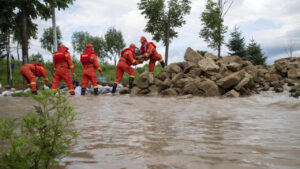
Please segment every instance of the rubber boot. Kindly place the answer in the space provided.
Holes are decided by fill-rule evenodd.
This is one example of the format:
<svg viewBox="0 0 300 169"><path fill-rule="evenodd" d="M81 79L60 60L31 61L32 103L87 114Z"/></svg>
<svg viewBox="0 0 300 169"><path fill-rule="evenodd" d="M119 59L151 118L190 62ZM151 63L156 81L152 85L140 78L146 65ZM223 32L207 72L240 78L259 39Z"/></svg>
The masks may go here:
<svg viewBox="0 0 300 169"><path fill-rule="evenodd" d="M160 63L163 69L165 66L165 64L163 60L161 63L160 61Z"/></svg>
<svg viewBox="0 0 300 169"><path fill-rule="evenodd" d="M37 95L37 91L32 91L33 96L34 95Z"/></svg>
<svg viewBox="0 0 300 169"><path fill-rule="evenodd" d="M131 77L129 79L129 89L132 89L133 85L134 79L135 78Z"/></svg>
<svg viewBox="0 0 300 169"><path fill-rule="evenodd" d="M94 88L94 95L98 95L98 88Z"/></svg>
<svg viewBox="0 0 300 169"><path fill-rule="evenodd" d="M117 85L118 84L114 83L112 91L113 95L116 91Z"/></svg>
<svg viewBox="0 0 300 169"><path fill-rule="evenodd" d="M86 89L87 88L82 88L81 91L81 95L85 95Z"/></svg>

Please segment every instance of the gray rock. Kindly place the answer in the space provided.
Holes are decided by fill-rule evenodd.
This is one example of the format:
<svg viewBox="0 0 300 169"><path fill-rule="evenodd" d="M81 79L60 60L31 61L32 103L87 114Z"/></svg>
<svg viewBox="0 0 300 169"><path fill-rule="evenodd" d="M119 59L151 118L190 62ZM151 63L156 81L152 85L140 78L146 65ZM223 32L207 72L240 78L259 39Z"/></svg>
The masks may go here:
<svg viewBox="0 0 300 169"><path fill-rule="evenodd" d="M209 58L205 58L201 60L198 62L198 64L201 70L205 72L208 71L217 71L219 70L219 66L217 65L213 59Z"/></svg>
<svg viewBox="0 0 300 169"><path fill-rule="evenodd" d="M240 96L240 93L239 93L233 89L234 90L232 90L228 92L224 95L222 96L225 97L235 97L235 98Z"/></svg>
<svg viewBox="0 0 300 169"><path fill-rule="evenodd" d="M238 72L236 72L225 77L217 81L217 85L223 88L224 89L228 89L238 84L244 77L246 72L244 71L246 70L242 70Z"/></svg>
<svg viewBox="0 0 300 169"><path fill-rule="evenodd" d="M145 72L141 74L137 82L137 86L141 89L145 89L147 88L152 84L154 84L154 78L153 73L149 72Z"/></svg>
<svg viewBox="0 0 300 169"><path fill-rule="evenodd" d="M177 96L178 94L176 90L172 88L168 88L170 89L163 90L162 93L161 91L162 95L167 96Z"/></svg>
<svg viewBox="0 0 300 169"><path fill-rule="evenodd" d="M181 66L179 66L175 63L173 63L169 65L164 68L164 71L168 73L178 73L182 71L180 67Z"/></svg>
<svg viewBox="0 0 300 169"><path fill-rule="evenodd" d="M199 79L195 80L195 82L197 86L197 87L201 92L202 94L203 92L203 96L211 97L214 96L220 96L220 94L218 86L213 81L206 78L202 79Z"/></svg>
<svg viewBox="0 0 300 169"><path fill-rule="evenodd" d="M205 57L202 56L191 48L189 47L188 47L185 53L184 57L185 61L191 61L189 62L199 63L197 62Z"/></svg>

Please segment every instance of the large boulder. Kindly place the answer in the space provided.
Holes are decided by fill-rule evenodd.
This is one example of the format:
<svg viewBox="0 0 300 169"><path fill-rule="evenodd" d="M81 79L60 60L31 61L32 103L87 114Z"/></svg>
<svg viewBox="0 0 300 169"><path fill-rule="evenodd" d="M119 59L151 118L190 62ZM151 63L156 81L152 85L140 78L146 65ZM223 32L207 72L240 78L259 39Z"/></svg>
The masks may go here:
<svg viewBox="0 0 300 169"><path fill-rule="evenodd" d="M236 55L232 55L234 56L226 56L219 60L218 61L218 62L223 63L227 65L227 64L234 63L243 64L243 60L238 56Z"/></svg>
<svg viewBox="0 0 300 169"><path fill-rule="evenodd" d="M197 62L205 57L202 56L191 48L189 46L186 50L184 57L185 61L191 61L189 62L199 63Z"/></svg>
<svg viewBox="0 0 300 169"><path fill-rule="evenodd" d="M204 57L206 58L210 58L216 61L217 59L218 61L219 57L211 53L205 53Z"/></svg>
<svg viewBox="0 0 300 169"><path fill-rule="evenodd" d="M158 96L159 94L159 90L157 86L156 85L152 85L147 89L149 89L149 93L146 95L151 96Z"/></svg>
<svg viewBox="0 0 300 169"><path fill-rule="evenodd" d="M124 88L123 88L118 92L121 94L128 94L132 91L128 88L126 87Z"/></svg>
<svg viewBox="0 0 300 169"><path fill-rule="evenodd" d="M189 94L198 95L199 93L198 87L197 86L195 82L193 81L191 82L190 82L184 86L183 90L183 94Z"/></svg>
<svg viewBox="0 0 300 169"><path fill-rule="evenodd" d="M183 72L186 73L187 73L192 69L196 67L198 67L198 65L196 63L192 62L185 62L183 65Z"/></svg>
<svg viewBox="0 0 300 169"><path fill-rule="evenodd" d="M161 93L162 95L167 96L177 96L178 94L176 90L172 88L168 88L170 89L163 90Z"/></svg>
<svg viewBox="0 0 300 169"><path fill-rule="evenodd" d="M155 74L155 78L157 78L162 81L163 81L167 78L170 78L170 75L166 72L162 72L158 73L156 76Z"/></svg>
<svg viewBox="0 0 300 169"><path fill-rule="evenodd" d="M145 72L141 74L137 82L137 86L141 89L145 89L149 87L152 84L154 84L154 77L152 73L150 72Z"/></svg>
<svg viewBox="0 0 300 169"><path fill-rule="evenodd" d="M171 87L172 83L173 82L169 79L166 79L166 80L162 82L162 84L158 87L161 87L162 90L166 89Z"/></svg>
<svg viewBox="0 0 300 169"><path fill-rule="evenodd" d="M229 63L227 66L228 69L234 72L236 72L240 70L241 70L242 66L243 65L235 62L231 62L233 63Z"/></svg>
<svg viewBox="0 0 300 169"><path fill-rule="evenodd" d="M172 83L176 84L175 83L180 79L183 78L184 74L181 72L172 77Z"/></svg>
<svg viewBox="0 0 300 169"><path fill-rule="evenodd" d="M176 81L174 85L174 87L178 88L182 88L187 84L192 82L195 80L193 78L187 77L188 78L183 78Z"/></svg>
<svg viewBox="0 0 300 169"><path fill-rule="evenodd" d="M220 96L219 88L218 87L212 80L205 78L201 79L199 79L195 80L195 84L196 84L198 89L201 91L202 91L204 97L205 96L209 97L216 96Z"/></svg>
<svg viewBox="0 0 300 169"><path fill-rule="evenodd" d="M224 95L222 96L225 97L239 97L240 95L240 93L239 93L233 89L234 90L232 90L228 92Z"/></svg>
<svg viewBox="0 0 300 169"><path fill-rule="evenodd" d="M202 70L200 68L196 67L194 68L193 68L185 75L192 78L198 77L202 74Z"/></svg>
<svg viewBox="0 0 300 169"><path fill-rule="evenodd" d="M209 58L205 58L201 60L198 62L198 64L201 70L205 72L208 71L217 71L219 70L219 66L217 65L213 59Z"/></svg>
<svg viewBox="0 0 300 169"><path fill-rule="evenodd" d="M246 73L245 76L234 88L239 91L239 90L249 83L252 79L253 78L250 74Z"/></svg>
<svg viewBox="0 0 300 169"><path fill-rule="evenodd" d="M180 66L179 66L175 63L173 63L169 65L164 68L164 71L168 73L178 73L182 71Z"/></svg>
<svg viewBox="0 0 300 169"><path fill-rule="evenodd" d="M236 85L244 78L246 72L244 71L246 70L242 70L238 72L236 72L225 77L217 81L217 85L223 88L224 89L228 89L235 86Z"/></svg>
<svg viewBox="0 0 300 169"><path fill-rule="evenodd" d="M300 78L300 68L293 68L289 70L288 73L288 78L293 79L295 79Z"/></svg>

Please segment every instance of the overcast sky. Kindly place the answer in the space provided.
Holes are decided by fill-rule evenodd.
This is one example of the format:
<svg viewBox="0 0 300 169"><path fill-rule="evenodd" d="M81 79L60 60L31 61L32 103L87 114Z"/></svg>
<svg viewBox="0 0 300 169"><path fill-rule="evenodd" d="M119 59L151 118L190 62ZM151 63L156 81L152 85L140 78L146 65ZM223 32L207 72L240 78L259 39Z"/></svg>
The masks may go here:
<svg viewBox="0 0 300 169"><path fill-rule="evenodd" d="M289 46L293 46L293 56L300 56L300 0L235 0L233 5L225 18L225 25L229 28L225 38L227 42L229 34L233 29L235 25L237 25L248 43L252 38L261 45L264 54L268 57L267 63L272 64L276 59L288 56L286 50ZM114 27L122 32L127 47L131 42L140 47L139 39L143 34L149 40L151 40L151 35L143 31L147 21L137 8L138 0L76 0L72 6L64 11L57 11L57 26L61 28L63 39L63 43L70 47L70 53L74 54L71 45L71 37L73 32L78 31L86 31L95 36L103 36L109 27ZM174 62L183 61L184 54L187 47L191 47L195 50L206 50L217 55L217 52L208 48L206 43L199 37L199 32L202 27L200 20L200 14L204 11L206 0L191 0L191 13L185 17L187 23L182 27L177 29L179 37L172 40L170 45L169 62ZM30 40L30 47L29 54L40 52L46 60L52 60L52 54L41 48L39 39L35 40ZM44 29L52 25L51 19L47 21L37 20L35 21L39 26L38 37L41 38ZM158 52L164 56L164 46L160 43L156 43L158 47ZM227 48L223 45L221 55L226 56L228 52ZM75 54L78 58L80 54Z"/></svg>

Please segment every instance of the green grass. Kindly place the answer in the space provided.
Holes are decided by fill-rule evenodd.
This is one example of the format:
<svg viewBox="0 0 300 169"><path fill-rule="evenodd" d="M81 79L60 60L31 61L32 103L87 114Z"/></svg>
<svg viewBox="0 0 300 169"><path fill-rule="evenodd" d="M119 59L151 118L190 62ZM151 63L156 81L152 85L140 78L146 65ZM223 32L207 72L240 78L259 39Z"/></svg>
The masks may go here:
<svg viewBox="0 0 300 169"><path fill-rule="evenodd" d="M14 69L12 69L13 87L23 86L23 78L19 71L22 65L21 61L14 60L11 62L15 64ZM112 65L101 65L103 72L104 77L106 77L107 81L113 81L115 80L116 72L116 66ZM6 60L2 59L4 60L0 60L0 82L4 87L9 86L9 83L7 83L7 73ZM53 75L54 75L52 63L51 62L42 63L48 71L47 75L49 79L49 80L52 84ZM74 78L80 82L81 82L82 70L83 72L80 62L74 62L76 78ZM140 67L136 68L133 66L134 70L136 74L136 78L134 79L138 79L139 75L144 72L149 70L148 69L148 65L147 63L144 67ZM128 73L124 73L124 75L121 81L121 83L128 83L129 77ZM156 74L162 71L162 68L160 64L156 64L158 65L155 68L154 73ZM37 83L39 84L43 84L44 83L44 79L43 78L39 78ZM96 76L100 76L98 72ZM64 85L64 82L60 84Z"/></svg>

